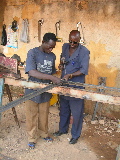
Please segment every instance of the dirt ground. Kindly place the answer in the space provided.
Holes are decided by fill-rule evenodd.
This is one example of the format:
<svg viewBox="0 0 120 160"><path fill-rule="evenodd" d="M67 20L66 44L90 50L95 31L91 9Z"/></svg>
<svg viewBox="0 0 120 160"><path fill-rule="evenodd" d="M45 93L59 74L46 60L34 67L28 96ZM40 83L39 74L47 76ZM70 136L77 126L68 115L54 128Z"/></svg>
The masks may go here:
<svg viewBox="0 0 120 160"><path fill-rule="evenodd" d="M117 153L117 148L120 143L120 134L118 128L118 120L110 120L103 116L101 121L96 120L91 122L92 115L85 115L84 120L82 134L80 138L77 143L73 145L68 143L70 138L71 138L70 129L68 135L63 135L59 137L53 137L52 133L58 130L59 120L59 110L57 105L51 106L49 116L49 132L54 140L53 142L48 142L41 138L39 139L35 149L34 150L30 150L27 145L27 139L25 121L25 114L24 110L25 102L15 107L20 125L20 129L16 124L12 110L10 109L6 111L2 114L2 118L0 122L0 160L74 160L115 160ZM13 97L13 101L21 95L18 91L17 93L14 92ZM3 104L8 103L8 97L4 94L3 100ZM71 123L70 126L71 129Z"/></svg>

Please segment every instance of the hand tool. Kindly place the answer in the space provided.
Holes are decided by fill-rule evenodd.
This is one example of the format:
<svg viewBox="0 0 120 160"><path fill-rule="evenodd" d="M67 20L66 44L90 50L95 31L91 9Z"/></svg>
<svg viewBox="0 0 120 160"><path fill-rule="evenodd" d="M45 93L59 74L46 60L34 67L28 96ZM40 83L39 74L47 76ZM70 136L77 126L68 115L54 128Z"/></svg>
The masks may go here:
<svg viewBox="0 0 120 160"><path fill-rule="evenodd" d="M63 41L62 38L58 38L58 28L60 31L60 25L61 21L59 21L55 23L56 32L57 42L62 42Z"/></svg>
<svg viewBox="0 0 120 160"><path fill-rule="evenodd" d="M38 21L38 41L41 42L41 26L43 25L44 21L43 19L42 19Z"/></svg>

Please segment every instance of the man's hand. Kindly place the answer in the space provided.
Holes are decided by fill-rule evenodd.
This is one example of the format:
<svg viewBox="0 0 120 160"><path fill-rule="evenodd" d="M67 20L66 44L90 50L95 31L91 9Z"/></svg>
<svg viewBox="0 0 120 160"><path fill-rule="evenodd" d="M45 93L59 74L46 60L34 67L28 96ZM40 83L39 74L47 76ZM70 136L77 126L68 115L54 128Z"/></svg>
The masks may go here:
<svg viewBox="0 0 120 160"><path fill-rule="evenodd" d="M63 64L59 64L59 66L58 67L60 71L61 69L61 72L64 68Z"/></svg>
<svg viewBox="0 0 120 160"><path fill-rule="evenodd" d="M53 76L52 76L51 80L53 83L54 84L60 84L61 83L61 79L57 77Z"/></svg>
<svg viewBox="0 0 120 160"><path fill-rule="evenodd" d="M71 75L72 74L68 74L66 75L61 79L68 81L68 79L72 78Z"/></svg>

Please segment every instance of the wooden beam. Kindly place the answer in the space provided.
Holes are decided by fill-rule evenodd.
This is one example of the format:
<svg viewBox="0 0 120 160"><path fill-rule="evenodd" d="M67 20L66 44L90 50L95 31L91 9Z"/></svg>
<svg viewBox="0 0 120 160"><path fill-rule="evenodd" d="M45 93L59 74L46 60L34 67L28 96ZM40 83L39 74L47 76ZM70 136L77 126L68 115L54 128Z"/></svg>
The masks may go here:
<svg viewBox="0 0 120 160"><path fill-rule="evenodd" d="M95 101L106 103L118 105L120 105L120 98L119 96L115 96L103 94L98 93L90 91L89 91L78 89L71 88L62 86L60 86L53 88L54 89L48 91L49 93L53 93L63 95L79 98L84 99ZM33 89L39 88L43 88L47 86L46 84L40 83L29 82L25 80L18 80L7 78L5 78L5 82L6 84L15 86Z"/></svg>

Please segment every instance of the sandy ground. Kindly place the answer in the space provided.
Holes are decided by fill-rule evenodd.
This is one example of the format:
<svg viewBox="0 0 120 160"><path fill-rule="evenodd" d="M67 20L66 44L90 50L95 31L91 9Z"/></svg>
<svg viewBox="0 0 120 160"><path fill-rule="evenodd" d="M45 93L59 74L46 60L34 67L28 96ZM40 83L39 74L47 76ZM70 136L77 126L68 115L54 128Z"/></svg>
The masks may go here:
<svg viewBox="0 0 120 160"><path fill-rule="evenodd" d="M57 138L53 137L54 141L52 142L47 142L43 139L41 138L39 139L35 149L34 150L30 150L27 145L27 139L25 121L24 103L21 104L15 107L19 121L20 125L20 128L17 126L11 109L8 110L3 113L0 125L0 160L115 160L116 158L117 153L116 149L120 143L120 135L118 131L117 133L117 121L115 120L111 120L104 118L103 121L99 122L96 119L95 124L91 124L91 117L90 115L86 115L84 119L82 135L76 144L69 144L69 139L71 138L70 129L68 134L67 135L63 135ZM50 107L49 120L49 132L52 136L52 133L58 130L59 118L59 113L58 106L55 105ZM8 103L8 99L6 95L3 98L3 104L4 104ZM71 129L71 125L70 123L70 127ZM16 99L16 97L13 98Z"/></svg>

